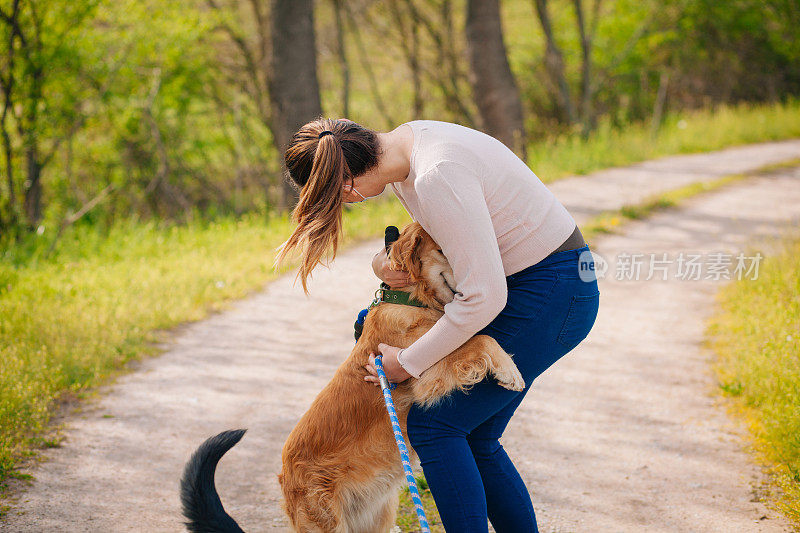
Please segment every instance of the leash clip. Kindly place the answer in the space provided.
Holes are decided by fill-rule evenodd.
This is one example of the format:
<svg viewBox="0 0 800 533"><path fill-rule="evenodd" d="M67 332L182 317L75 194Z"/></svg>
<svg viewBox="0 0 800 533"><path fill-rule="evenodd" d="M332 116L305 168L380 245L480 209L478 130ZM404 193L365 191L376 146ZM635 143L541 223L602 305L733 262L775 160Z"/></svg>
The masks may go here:
<svg viewBox="0 0 800 533"><path fill-rule="evenodd" d="M382 355L378 353L375 357L375 367L378 373L379 381L381 386L384 391L389 391L394 390L398 385L389 381L385 373L382 362Z"/></svg>

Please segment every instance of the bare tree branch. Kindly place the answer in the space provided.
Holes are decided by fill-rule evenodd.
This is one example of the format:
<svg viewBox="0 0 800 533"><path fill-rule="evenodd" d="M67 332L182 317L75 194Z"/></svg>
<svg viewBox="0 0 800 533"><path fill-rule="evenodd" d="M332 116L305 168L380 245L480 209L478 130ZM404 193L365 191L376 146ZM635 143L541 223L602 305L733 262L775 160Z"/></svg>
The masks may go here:
<svg viewBox="0 0 800 533"><path fill-rule="evenodd" d="M412 79L413 105L413 116L418 117L422 115L423 102L421 92L421 86L418 44L419 39L418 30L418 25L412 21L409 25L405 15L400 9L399 2L389 1L389 7L394 20L394 26L398 32L398 41L410 71ZM407 7L414 0L409 0L403 4ZM411 38L407 38L410 34Z"/></svg>
<svg viewBox="0 0 800 533"><path fill-rule="evenodd" d="M348 3L344 3L345 8L344 13L346 14L355 43L361 59L362 66L367 76L367 80L375 102L376 108L383 118L388 129L393 129L396 123L387 108L380 93L379 87L364 44L361 35L358 25Z"/></svg>
<svg viewBox="0 0 800 533"><path fill-rule="evenodd" d="M591 69L592 63L591 59L592 45L592 30L587 31L583 11L582 0L573 0L573 2L580 39L582 55L581 76L581 97L580 110L582 129L582 137L587 137L591 131L594 120L592 106L591 77ZM594 1L595 10L599 4L599 0ZM597 13L595 13L593 24L597 23Z"/></svg>
<svg viewBox="0 0 800 533"><path fill-rule="evenodd" d="M537 14L546 39L545 64L553 83L557 88L556 97L559 105L564 112L570 124L575 124L577 121L577 115L573 105L572 100L566 78L563 55L555 40L554 34L547 6L547 0L535 0L534 2Z"/></svg>
<svg viewBox="0 0 800 533"><path fill-rule="evenodd" d="M624 45L622 50L613 57L609 63L602 70L602 76L597 77L591 88L592 93L597 92L604 84L608 82L612 74L631 54L635 46L650 29L655 19L656 12L654 8L634 32Z"/></svg>
<svg viewBox="0 0 800 533"><path fill-rule="evenodd" d="M143 110L146 119L150 125L151 135L155 143L158 154L158 166L156 174L145 189L145 193L152 194L156 188L160 188L176 203L182 208L187 219L192 219L191 204L179 190L171 185L168 180L170 172L169 155L162 135L152 111L158 93L161 85L161 70L157 66L153 72L153 82Z"/></svg>
<svg viewBox="0 0 800 533"><path fill-rule="evenodd" d="M342 90L341 95L343 110L343 117L350 117L349 99L350 91L350 69L346 49L344 30L344 23L342 17L343 6L342 5L342 0L333 0L337 41L337 52L342 74Z"/></svg>
<svg viewBox="0 0 800 533"><path fill-rule="evenodd" d="M66 228L75 223L95 207L101 203L115 188L114 184L109 184L93 198L83 205L78 211L67 216L63 219L55 236L44 255L45 258L49 257L55 248Z"/></svg>
<svg viewBox="0 0 800 533"><path fill-rule="evenodd" d="M221 30L226 33L231 41L239 51L242 58L245 64L245 71L250 82L253 86L255 92L251 94L262 117L266 121L270 118L270 113L266 101L264 84L259 75L260 70L259 65L263 67L264 61L264 52L262 43L261 52L261 57L257 58L249 46L245 37L234 29L231 25L226 22L219 22L216 29ZM221 9L215 0L206 0L209 7L220 12ZM257 10L256 17L260 24L261 13ZM251 2L258 7L258 0Z"/></svg>
<svg viewBox="0 0 800 533"><path fill-rule="evenodd" d="M463 102L459 85L460 81L466 80L466 75L462 68L461 56L454 47L454 35L451 12L453 4L448 0L444 0L439 8L442 17L441 24L435 22L423 13L413 0L404 0L414 21L414 25L423 27L433 42L440 59L439 65L432 69L422 69L428 73L429 78L437 84L445 98L445 105L453 112L459 115L470 125L474 125L476 121L474 115L467 105Z"/></svg>

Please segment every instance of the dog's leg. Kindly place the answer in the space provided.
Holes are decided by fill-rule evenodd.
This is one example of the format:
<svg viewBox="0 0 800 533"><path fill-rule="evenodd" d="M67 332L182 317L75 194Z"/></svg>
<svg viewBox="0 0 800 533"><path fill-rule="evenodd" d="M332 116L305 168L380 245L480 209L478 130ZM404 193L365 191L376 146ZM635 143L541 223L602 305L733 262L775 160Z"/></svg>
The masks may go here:
<svg viewBox="0 0 800 533"><path fill-rule="evenodd" d="M397 508L399 503L398 494L402 477L395 475L397 472L387 473L379 474L372 481L365 483L360 483L349 490L341 491L339 505L342 510L341 514L342 519L336 533L389 533L394 524Z"/></svg>
<svg viewBox="0 0 800 533"><path fill-rule="evenodd" d="M399 502L395 491L394 496L384 505L376 522L374 531L382 533L390 533L395 524L396 520L397 510Z"/></svg>
<svg viewBox="0 0 800 533"><path fill-rule="evenodd" d="M496 340L489 336L485 335L480 335L473 338L481 340L484 344L484 352L488 357L490 365L489 370L495 377L501 386L510 390L519 391L523 390L525 386L524 380L519 371L511 356L500 347Z"/></svg>
<svg viewBox="0 0 800 533"><path fill-rule="evenodd" d="M472 338L459 348L424 372L419 380L414 380L412 386L413 401L425 407L432 405L452 390L467 390L473 385L484 379L488 373L493 374L504 388L520 391L524 388L524 381L510 355L505 352L493 338L485 335L479 335Z"/></svg>

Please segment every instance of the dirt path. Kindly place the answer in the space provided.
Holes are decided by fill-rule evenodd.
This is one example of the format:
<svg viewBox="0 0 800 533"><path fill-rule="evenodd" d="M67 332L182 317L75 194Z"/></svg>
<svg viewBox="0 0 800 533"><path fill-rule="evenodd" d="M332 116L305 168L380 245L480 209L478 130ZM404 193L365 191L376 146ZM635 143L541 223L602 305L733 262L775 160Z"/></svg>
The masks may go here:
<svg viewBox="0 0 800 533"><path fill-rule="evenodd" d="M703 320L711 310L718 281L615 281L613 263L619 252L668 253L673 260L679 251L708 252L739 249L800 220L800 174L785 171L769 177L759 177L693 200L684 207L627 226L624 235L604 237L595 247L613 266L601 283L601 311L591 337L539 379L503 438L533 493L542 531L789 531L787 524L752 499L752 486L762 478L741 449L740 439L709 393L714 384L707 370L708 353L701 348ZM37 481L21 495L0 530L35 532L181 531L177 487L183 462L203 439L224 429L248 427L248 435L221 464L217 482L227 509L247 531L285 530L276 477L281 445L293 425L353 346L351 326L355 313L370 301L376 284L368 266L378 241L363 244L338 257L334 270L317 272L308 300L287 276L272 283L263 291L206 320L182 327L162 356L144 361L68 422L62 447L47 451L47 461L34 471ZM591 213L612 208L662 190L800 156L800 140L733 149L706 155L676 157L555 183L551 187L582 224Z"/></svg>

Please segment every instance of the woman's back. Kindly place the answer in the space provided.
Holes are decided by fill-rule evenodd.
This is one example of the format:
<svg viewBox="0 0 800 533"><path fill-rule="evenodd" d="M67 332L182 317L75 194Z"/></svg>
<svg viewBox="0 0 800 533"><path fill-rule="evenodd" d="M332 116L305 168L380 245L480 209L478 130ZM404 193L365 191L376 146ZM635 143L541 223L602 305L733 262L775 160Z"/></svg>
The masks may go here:
<svg viewBox="0 0 800 533"><path fill-rule="evenodd" d="M431 190L442 184L436 181L446 180L463 196L466 205L477 199L468 197L479 190L488 209L500 252L505 276L512 274L540 261L569 237L576 225L571 215L523 161L501 142L487 134L459 125L440 121L419 120L406 123L413 130L414 142L411 157L411 169L406 181L393 183L392 187L414 217L438 240L442 238L429 223L430 210L452 211L453 223L472 223L474 220L458 220L457 206L436 202Z"/></svg>

